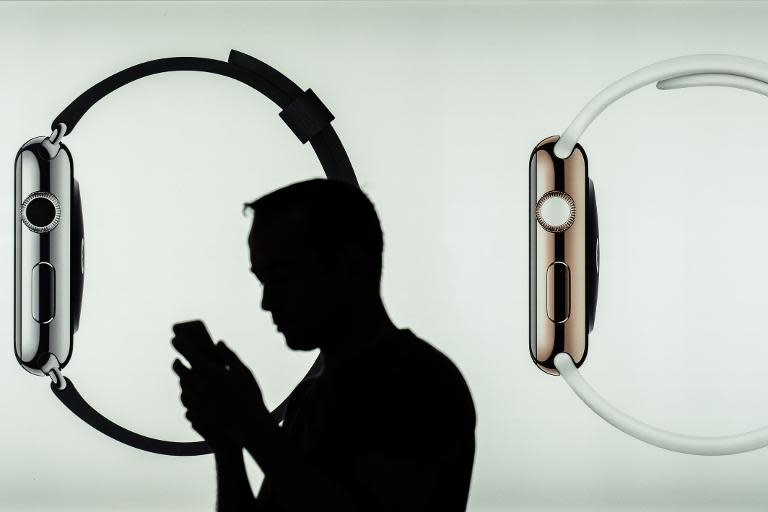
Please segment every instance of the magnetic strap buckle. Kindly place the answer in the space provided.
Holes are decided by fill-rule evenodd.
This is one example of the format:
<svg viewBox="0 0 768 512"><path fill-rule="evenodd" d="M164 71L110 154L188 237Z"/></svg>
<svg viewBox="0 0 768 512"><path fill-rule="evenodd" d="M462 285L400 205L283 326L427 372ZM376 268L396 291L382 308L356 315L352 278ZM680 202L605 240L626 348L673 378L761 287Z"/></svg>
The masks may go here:
<svg viewBox="0 0 768 512"><path fill-rule="evenodd" d="M303 144L307 142L329 125L334 118L334 116L311 89L307 89L282 110L279 115Z"/></svg>

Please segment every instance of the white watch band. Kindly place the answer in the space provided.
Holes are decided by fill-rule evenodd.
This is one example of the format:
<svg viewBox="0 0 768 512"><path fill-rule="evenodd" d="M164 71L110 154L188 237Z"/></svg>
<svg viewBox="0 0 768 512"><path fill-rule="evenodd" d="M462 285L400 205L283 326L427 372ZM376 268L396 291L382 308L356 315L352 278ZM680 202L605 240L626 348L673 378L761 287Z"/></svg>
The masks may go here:
<svg viewBox="0 0 768 512"><path fill-rule="evenodd" d="M768 427L738 434L714 437L694 436L676 433L654 427L628 415L610 404L585 380L576 367L571 357L566 353L560 353L555 356L554 363L563 378L584 403L607 422L629 435L653 445L673 451L690 454L703 455L725 455L746 452L768 446Z"/></svg>
<svg viewBox="0 0 768 512"><path fill-rule="evenodd" d="M613 102L637 88L656 82L659 89L672 89L697 86L728 86L747 90L768 96L768 63L743 57L724 55L692 55L662 61L643 68L615 82L600 92L583 108L561 136L554 149L556 156L566 159L583 133L594 119ZM731 435L711 437L686 435L668 431L652 426L632 417L613 406L587 383L576 367L570 355L561 352L555 356L554 363L561 376L581 400L607 422L629 435L653 445L677 452L700 455L726 455L750 451L768 446L768 427Z"/></svg>
<svg viewBox="0 0 768 512"><path fill-rule="evenodd" d="M703 74L686 76L659 81L657 84L657 89L667 90L688 87L711 86L721 86L742 89L758 93L764 95L768 95L768 83L755 79L737 75L717 74Z"/></svg>
<svg viewBox="0 0 768 512"><path fill-rule="evenodd" d="M575 145L591 123L601 112L615 101L627 94L650 83L657 82L660 89L667 89L692 86L713 85L733 86L765 94L768 89L768 63L746 57L712 54L701 54L674 58L655 63L640 69L618 80L601 91L585 106L562 134L554 148L555 155L564 160L571 154Z"/></svg>

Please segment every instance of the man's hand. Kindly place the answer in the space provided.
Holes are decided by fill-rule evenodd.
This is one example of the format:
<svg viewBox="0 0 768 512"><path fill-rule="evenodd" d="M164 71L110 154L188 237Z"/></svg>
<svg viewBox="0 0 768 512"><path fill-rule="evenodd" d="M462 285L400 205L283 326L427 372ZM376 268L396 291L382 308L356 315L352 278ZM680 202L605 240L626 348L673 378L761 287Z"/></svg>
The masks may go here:
<svg viewBox="0 0 768 512"><path fill-rule="evenodd" d="M186 416L192 424L193 428L201 434L216 452L218 446L225 449L235 446L241 449L246 443L267 442L276 425L264 403L260 389L251 372L221 340L217 343L211 354L201 354L192 347L184 344L183 340L174 339L174 347L192 363L192 369L188 368L178 359L173 362L173 369L179 376L182 389L181 400L187 410Z"/></svg>
<svg viewBox="0 0 768 512"><path fill-rule="evenodd" d="M187 409L185 416L189 421L194 430L199 433L216 453L227 452L242 449L242 445L239 445L226 434L213 418L209 417L198 407L193 406L198 401L194 398L198 393L198 389L204 386L205 379L201 376L199 370L193 370L185 366L180 360L176 359L173 364L173 370L179 377L181 389L181 402Z"/></svg>

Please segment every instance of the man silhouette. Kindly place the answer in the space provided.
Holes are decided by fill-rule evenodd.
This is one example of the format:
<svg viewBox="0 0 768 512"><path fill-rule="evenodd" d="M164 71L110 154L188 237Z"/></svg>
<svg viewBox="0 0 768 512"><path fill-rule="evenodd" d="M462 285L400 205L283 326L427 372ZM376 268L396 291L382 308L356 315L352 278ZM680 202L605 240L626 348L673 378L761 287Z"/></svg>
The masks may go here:
<svg viewBox="0 0 768 512"><path fill-rule="evenodd" d="M253 210L253 223L248 239L252 271L264 287L261 308L268 312L291 350L320 349L321 370L304 379L290 396L282 427L270 416L253 375L221 340L213 347L174 337L174 346L189 360L191 369L177 360L172 365L180 380L187 419L215 451L218 511L325 511L342 512L431 511L450 512L465 511L475 451L475 411L470 392L459 370L447 357L409 330L395 327L380 298L383 241L379 221L373 205L359 188L334 180L314 179L284 187L245 205ZM259 493L254 498L244 468L243 449L247 450L266 475Z"/></svg>

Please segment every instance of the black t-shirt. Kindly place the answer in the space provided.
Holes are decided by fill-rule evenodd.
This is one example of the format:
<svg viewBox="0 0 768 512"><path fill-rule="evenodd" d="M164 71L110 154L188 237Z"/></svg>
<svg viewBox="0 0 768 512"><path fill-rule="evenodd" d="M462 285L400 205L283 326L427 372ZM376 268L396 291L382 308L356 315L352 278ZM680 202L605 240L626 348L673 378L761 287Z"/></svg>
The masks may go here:
<svg viewBox="0 0 768 512"><path fill-rule="evenodd" d="M419 510L450 512L465 511L475 451L475 410L469 389L458 368L443 354L407 329L398 329L341 366L324 369L322 375L302 381L289 401L283 426L289 438L313 466L357 496L387 510L410 510L420 501ZM265 510L280 511L279 499L271 487L270 477L266 475L257 501Z"/></svg>

